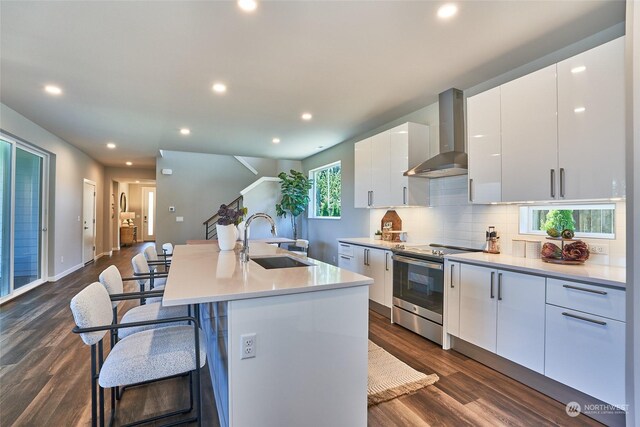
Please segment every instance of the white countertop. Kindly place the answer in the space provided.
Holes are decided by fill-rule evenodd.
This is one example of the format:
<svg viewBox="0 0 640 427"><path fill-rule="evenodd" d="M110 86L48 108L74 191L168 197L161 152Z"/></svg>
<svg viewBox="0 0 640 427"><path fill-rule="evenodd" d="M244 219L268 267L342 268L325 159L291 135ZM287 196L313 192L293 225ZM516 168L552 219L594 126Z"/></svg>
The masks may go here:
<svg viewBox="0 0 640 427"><path fill-rule="evenodd" d="M620 288L626 288L626 268L604 265L592 264L588 261L582 265L562 265L543 262L541 259L516 257L502 254L472 253L466 253L464 254L449 255L445 258L455 261L459 261L479 265L515 269L519 271L537 274L543 274L546 276L569 280L585 281L590 283Z"/></svg>
<svg viewBox="0 0 640 427"><path fill-rule="evenodd" d="M300 255L294 255L287 251L264 243L250 242L250 255L254 257L283 254L289 255L314 264L313 266L278 269L266 269L252 261L243 265L239 259L239 251L220 251L217 244L195 245L179 245L174 248L171 266L164 292L163 305L168 306L254 298L319 291L347 287L369 285L373 283L373 279Z"/></svg>

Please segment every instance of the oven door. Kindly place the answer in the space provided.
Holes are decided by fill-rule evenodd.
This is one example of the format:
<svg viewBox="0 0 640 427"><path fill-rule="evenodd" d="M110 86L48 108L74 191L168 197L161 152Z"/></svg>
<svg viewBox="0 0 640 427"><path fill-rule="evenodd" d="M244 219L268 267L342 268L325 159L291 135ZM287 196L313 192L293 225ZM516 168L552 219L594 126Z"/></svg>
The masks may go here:
<svg viewBox="0 0 640 427"><path fill-rule="evenodd" d="M418 315L441 325L443 317L444 285L444 267L442 263L397 255L393 255L393 305Z"/></svg>

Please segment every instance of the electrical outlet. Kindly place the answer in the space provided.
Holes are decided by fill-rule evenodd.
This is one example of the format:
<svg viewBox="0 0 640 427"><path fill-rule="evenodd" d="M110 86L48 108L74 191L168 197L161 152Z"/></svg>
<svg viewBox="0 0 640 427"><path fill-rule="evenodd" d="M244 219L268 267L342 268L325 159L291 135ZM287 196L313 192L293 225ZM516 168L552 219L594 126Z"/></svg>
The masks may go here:
<svg viewBox="0 0 640 427"><path fill-rule="evenodd" d="M63 263L64 263L64 256L61 256L61 258L60 262Z"/></svg>
<svg viewBox="0 0 640 427"><path fill-rule="evenodd" d="M589 244L589 250L591 254L603 255L607 255L609 252L609 245L605 243L596 243L594 244Z"/></svg>
<svg viewBox="0 0 640 427"><path fill-rule="evenodd" d="M248 334L241 335L241 359L245 359L252 358L256 357L256 333L252 333Z"/></svg>

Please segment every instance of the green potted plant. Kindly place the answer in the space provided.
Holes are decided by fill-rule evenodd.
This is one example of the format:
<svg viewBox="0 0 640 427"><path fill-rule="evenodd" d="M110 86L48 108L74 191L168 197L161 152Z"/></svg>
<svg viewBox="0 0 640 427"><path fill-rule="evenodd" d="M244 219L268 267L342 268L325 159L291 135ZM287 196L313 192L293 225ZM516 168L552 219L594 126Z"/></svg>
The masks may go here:
<svg viewBox="0 0 640 427"><path fill-rule="evenodd" d="M377 240L382 240L382 232L379 230L377 230L374 234L374 239Z"/></svg>
<svg viewBox="0 0 640 427"><path fill-rule="evenodd" d="M293 240L297 239L297 217L305 211L310 201L309 195L309 191L312 187L312 180L307 177L302 173L291 169L290 173L282 172L277 176L280 180L282 197L280 203L276 203L276 213L278 217L285 217L290 216L293 233Z"/></svg>

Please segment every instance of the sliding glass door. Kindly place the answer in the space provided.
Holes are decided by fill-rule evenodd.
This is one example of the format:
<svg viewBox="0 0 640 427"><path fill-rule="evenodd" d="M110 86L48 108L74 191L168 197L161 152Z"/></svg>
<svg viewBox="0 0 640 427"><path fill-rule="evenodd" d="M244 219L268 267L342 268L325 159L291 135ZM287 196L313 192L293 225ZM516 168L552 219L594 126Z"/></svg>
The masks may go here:
<svg viewBox="0 0 640 427"><path fill-rule="evenodd" d="M45 257L44 249L45 223L45 202L46 198L44 181L47 158L46 154L4 136L0 141L0 161L1 199L2 205L0 210L2 226L0 257L2 261L0 272L0 298L5 299L16 293L44 282L43 269Z"/></svg>
<svg viewBox="0 0 640 427"><path fill-rule="evenodd" d="M10 267L11 217L11 175L12 153L12 145L6 141L0 139L0 221L1 225L0 232L0 298L6 296L11 292Z"/></svg>

